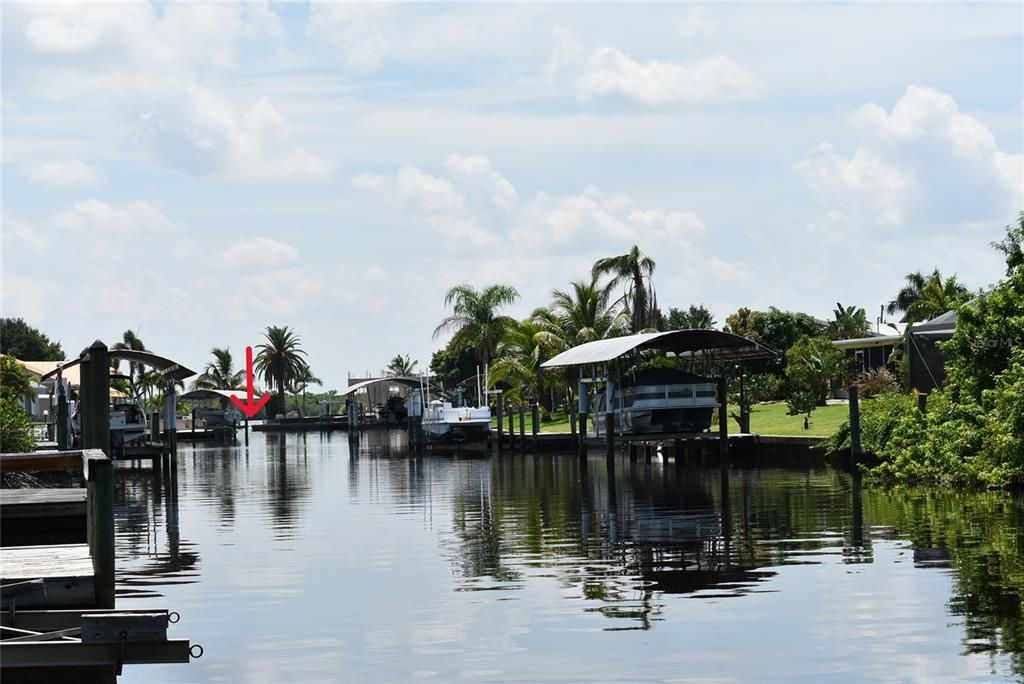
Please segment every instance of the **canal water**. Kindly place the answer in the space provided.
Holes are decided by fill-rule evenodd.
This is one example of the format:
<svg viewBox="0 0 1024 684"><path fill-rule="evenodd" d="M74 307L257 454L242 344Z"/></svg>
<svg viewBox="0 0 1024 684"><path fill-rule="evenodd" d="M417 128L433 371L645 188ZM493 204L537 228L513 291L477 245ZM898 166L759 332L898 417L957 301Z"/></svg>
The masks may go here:
<svg viewBox="0 0 1024 684"><path fill-rule="evenodd" d="M847 475L824 467L733 467L724 479L717 466L619 460L611 471L597 454L583 465L572 455L506 455L481 458L447 454L408 459L397 447L397 437L373 436L351 451L345 435L254 436L248 448L181 447L175 478L120 472L117 493L118 607L166 606L182 615L170 633L202 644L206 654L187 665L127 666L122 682L341 682L378 681L587 682L916 682L1017 680L1023 670L1024 501L1008 494L859 490Z"/></svg>

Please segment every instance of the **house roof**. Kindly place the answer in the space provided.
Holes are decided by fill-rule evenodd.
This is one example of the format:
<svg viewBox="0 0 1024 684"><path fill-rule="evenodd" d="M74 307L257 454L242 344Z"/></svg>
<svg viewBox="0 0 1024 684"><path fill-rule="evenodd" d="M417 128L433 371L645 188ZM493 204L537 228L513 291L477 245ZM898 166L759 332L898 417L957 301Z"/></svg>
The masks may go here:
<svg viewBox="0 0 1024 684"><path fill-rule="evenodd" d="M747 338L729 333L713 330L688 329L672 331L645 333L594 341L571 348L540 364L545 368L563 367L608 362L634 350L659 349L684 358L700 358L710 361L739 361L772 358L777 357L777 353Z"/></svg>

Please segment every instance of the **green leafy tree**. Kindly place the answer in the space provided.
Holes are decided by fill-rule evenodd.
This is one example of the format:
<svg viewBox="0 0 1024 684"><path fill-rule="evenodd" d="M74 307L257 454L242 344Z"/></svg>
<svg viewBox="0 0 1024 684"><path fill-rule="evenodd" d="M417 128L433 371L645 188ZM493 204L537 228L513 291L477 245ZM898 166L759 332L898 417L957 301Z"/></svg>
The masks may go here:
<svg viewBox="0 0 1024 684"><path fill-rule="evenodd" d="M635 244L626 254L599 259L592 268L592 275L595 280L605 276L611 276L607 286L612 289L620 285L626 286L622 300L630 314L631 328L634 333L654 327L660 322L652 279L656 264L653 259L644 255Z"/></svg>
<svg viewBox="0 0 1024 684"><path fill-rule="evenodd" d="M443 319L434 332L434 338L447 331L453 332L453 339L458 339L460 345L467 344L474 348L482 365L487 366L493 357L497 346L504 336L507 329L516 323L515 319L500 313L501 308L512 304L519 296L516 289L508 285L494 284L478 290L466 283L452 288L446 293L445 306L452 306L452 314Z"/></svg>
<svg viewBox="0 0 1024 684"><path fill-rule="evenodd" d="M491 384L506 383L519 390L519 397L526 399L544 400L545 374L540 365L549 357L554 346L560 345L560 340L536 319L544 317L542 313L536 311L534 316L511 326L497 348L497 355L490 368L490 380Z"/></svg>
<svg viewBox="0 0 1024 684"><path fill-rule="evenodd" d="M751 339L780 354L780 358L753 362L747 365L748 373L771 373L781 378L786 377L786 368L789 349L801 339L805 337L817 337L825 334L826 324L805 313L784 311L772 307L767 311L753 311L743 307L727 318L724 330Z"/></svg>
<svg viewBox="0 0 1024 684"><path fill-rule="evenodd" d="M448 388L453 387L462 380L474 374L477 364L477 351L469 341L453 337L445 347L434 352L431 358L430 371L432 375L432 382Z"/></svg>
<svg viewBox="0 0 1024 684"><path fill-rule="evenodd" d="M31 433L29 419L13 391L9 391L6 386L0 390L0 452L9 453L25 453L35 451L36 445Z"/></svg>
<svg viewBox="0 0 1024 684"><path fill-rule="evenodd" d="M902 322L912 323L929 320L956 308L970 297L970 291L953 276L943 278L938 268L926 276L920 272L909 273L906 277L904 286L887 306L887 311L890 315L903 314Z"/></svg>
<svg viewBox="0 0 1024 684"><path fill-rule="evenodd" d="M232 390L245 389L246 385L245 370L235 370L232 354L228 348L211 348L213 360L207 363L201 375L194 381L193 386L198 389L219 389Z"/></svg>
<svg viewBox="0 0 1024 684"><path fill-rule="evenodd" d="M798 391L810 391L819 405L826 405L832 380L844 377L848 369L846 356L832 344L832 341L822 337L804 337L786 351L786 374Z"/></svg>
<svg viewBox="0 0 1024 684"><path fill-rule="evenodd" d="M860 308L853 306L844 307L841 303L837 303L833 313L834 319L828 324L828 335L835 340L856 339L866 337L871 333L871 325L864 308Z"/></svg>
<svg viewBox="0 0 1024 684"><path fill-rule="evenodd" d="M307 410L306 405L306 390L309 385L322 385L322 380L314 375L310 367L307 363L303 362L298 372L290 381L290 389L293 394L300 395L301 399L299 405L300 416L304 416Z"/></svg>
<svg viewBox="0 0 1024 684"><path fill-rule="evenodd" d="M301 347L301 338L287 326L268 326L264 333L265 342L257 346L257 354L254 360L256 368L265 382L276 390L277 396L273 400L275 412L279 412L284 409L287 390L297 378L302 376L308 365L305 359L306 353ZM268 405L268 414L273 414Z"/></svg>
<svg viewBox="0 0 1024 684"><path fill-rule="evenodd" d="M565 346L570 347L592 341L621 335L629 332L629 315L612 301L611 286L600 286L598 278L591 278L591 281L572 281L568 290L552 290L552 302L548 310L553 315L556 326L551 327L550 331L559 333Z"/></svg>
<svg viewBox="0 0 1024 684"><path fill-rule="evenodd" d="M20 318L6 318L0 318L0 354L10 355L21 360L32 361L57 361L65 359L65 355L59 343L51 341L49 337Z"/></svg>
<svg viewBox="0 0 1024 684"><path fill-rule="evenodd" d="M392 358L385 370L387 374L395 376L411 376L415 375L417 371L418 361L411 360L409 353L404 355L399 354Z"/></svg>

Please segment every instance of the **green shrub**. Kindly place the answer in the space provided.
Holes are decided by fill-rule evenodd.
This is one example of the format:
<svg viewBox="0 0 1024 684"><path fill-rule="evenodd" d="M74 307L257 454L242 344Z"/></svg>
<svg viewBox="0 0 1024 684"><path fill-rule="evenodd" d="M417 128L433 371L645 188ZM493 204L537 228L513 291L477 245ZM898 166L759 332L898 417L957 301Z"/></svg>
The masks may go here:
<svg viewBox="0 0 1024 684"><path fill-rule="evenodd" d="M35 451L36 446L35 442L30 433L30 423L27 415L11 391L0 391L0 452L9 453L19 453Z"/></svg>

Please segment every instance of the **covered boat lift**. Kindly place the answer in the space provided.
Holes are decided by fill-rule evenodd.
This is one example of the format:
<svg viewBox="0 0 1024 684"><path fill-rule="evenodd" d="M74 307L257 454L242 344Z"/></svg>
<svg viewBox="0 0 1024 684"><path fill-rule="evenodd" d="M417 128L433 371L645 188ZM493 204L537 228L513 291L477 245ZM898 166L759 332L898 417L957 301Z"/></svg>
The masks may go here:
<svg viewBox="0 0 1024 684"><path fill-rule="evenodd" d="M621 382L624 373L636 365L642 352L654 350L676 359L679 367L714 379L717 387L716 395L719 420L718 442L723 465L728 463L728 416L727 387L728 369L740 363L756 360L778 358L777 353L745 337L715 330L688 329L672 331L644 333L589 342L569 349L541 364L544 369L577 367L578 371L581 454L585 454L587 402L586 385L604 384L604 435L608 457L612 458L616 442L632 442L639 436L623 431L616 432L614 407L615 389ZM594 414L595 435L600 436L599 417ZM660 435L674 438L695 437L699 435ZM653 439L658 435L645 434L642 439Z"/></svg>

